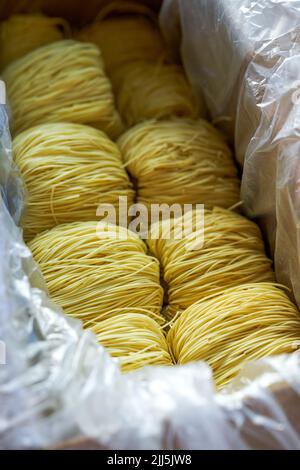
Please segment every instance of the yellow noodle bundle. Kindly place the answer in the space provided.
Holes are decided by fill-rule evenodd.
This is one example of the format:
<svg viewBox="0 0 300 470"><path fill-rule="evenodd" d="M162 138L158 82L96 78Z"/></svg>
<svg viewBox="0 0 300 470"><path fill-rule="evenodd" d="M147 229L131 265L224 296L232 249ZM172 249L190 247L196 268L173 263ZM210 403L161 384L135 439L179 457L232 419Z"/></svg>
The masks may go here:
<svg viewBox="0 0 300 470"><path fill-rule="evenodd" d="M149 63L140 61L128 65L123 71L123 79L117 95L117 102L119 111L125 123L129 126L148 119L160 119L172 117L190 118L193 119L198 117L200 111L195 97L190 86L187 81L182 67L178 65L161 63L159 64Z"/></svg>
<svg viewBox="0 0 300 470"><path fill-rule="evenodd" d="M138 15L114 17L110 18L103 21L99 21L87 26L78 33L77 38L82 41L91 42L97 45L101 50L106 68L114 84L114 73L119 74L122 67L128 63L141 60L155 62L164 58L166 54L164 42L160 32L157 26L147 18Z"/></svg>
<svg viewBox="0 0 300 470"><path fill-rule="evenodd" d="M290 353L296 349L300 348L300 320L299 313L294 305L279 287L271 283L252 283L224 290L217 296L212 296L192 305L186 310L182 314L170 330L167 337L174 359L179 364L184 364L192 361L205 360L212 367L217 387L222 388L237 374L246 361L255 360L275 354Z"/></svg>
<svg viewBox="0 0 300 470"><path fill-rule="evenodd" d="M90 325L117 315L121 313L133 313L135 309L146 312L154 318L162 320L160 315L163 298L163 290L160 284L160 272L158 260L146 254L147 249L144 243L137 235L122 227L97 225L97 222L78 222L58 226L35 237L29 244L35 259L38 263L43 274L51 297L68 314Z"/></svg>
<svg viewBox="0 0 300 470"><path fill-rule="evenodd" d="M113 357L119 358L121 366L123 372L128 372L149 365L163 365L167 366L172 365L172 360L168 350L168 346L164 335L161 328L155 320L142 313L129 313L118 315L103 321L90 328L96 335L99 343L103 345Z"/></svg>
<svg viewBox="0 0 300 470"><path fill-rule="evenodd" d="M97 208L100 203L115 204L117 215L119 196L127 196L129 205L133 203L134 195L128 176L122 165L121 155L117 145L110 140L104 133L94 128L78 124L60 123L54 123L37 126L21 133L13 141L14 159L18 166L27 191L26 210L22 218L21 224L24 229L24 238L29 240L39 233L61 223L95 220Z"/></svg>
<svg viewBox="0 0 300 470"><path fill-rule="evenodd" d="M7 67L2 75L6 82L13 118L13 132L16 134L33 126L45 123L67 121L82 124L88 124L104 131L113 138L119 135L122 130L121 120L114 106L114 100L111 85L105 74L99 50L95 45L82 43L71 40L64 40L42 47L20 59Z"/></svg>
<svg viewBox="0 0 300 470"><path fill-rule="evenodd" d="M274 275L271 266L271 262L264 253L264 246L259 229L256 224L240 215L225 209L215 207L214 209L204 211L204 231L203 246L199 237L201 228L197 230L196 217L199 215L195 209L191 214L189 219L184 219L185 215L172 220L166 220L152 226L151 233L148 242L151 253L160 261L166 290L168 306L165 311L166 316L171 318L176 314L209 295L217 294L226 288L250 282L273 281ZM184 227L185 223L190 223L190 227L195 228L188 236L176 239L176 229ZM168 227L170 227L169 237L166 236Z"/></svg>
<svg viewBox="0 0 300 470"><path fill-rule="evenodd" d="M28 53L40 47L53 42L61 40L70 35L70 28L67 22L61 18L52 18L41 15L15 15L0 24L0 68L2 69L12 62L24 56Z"/></svg>
<svg viewBox="0 0 300 470"><path fill-rule="evenodd" d="M231 151L220 133L206 121L201 119L194 121L178 119L170 121L149 121L138 124L121 136L118 142L129 173L136 181L137 198L139 203L143 203L148 205L164 203L171 204L204 203L211 206L216 205L228 208L239 202L239 182Z"/></svg>

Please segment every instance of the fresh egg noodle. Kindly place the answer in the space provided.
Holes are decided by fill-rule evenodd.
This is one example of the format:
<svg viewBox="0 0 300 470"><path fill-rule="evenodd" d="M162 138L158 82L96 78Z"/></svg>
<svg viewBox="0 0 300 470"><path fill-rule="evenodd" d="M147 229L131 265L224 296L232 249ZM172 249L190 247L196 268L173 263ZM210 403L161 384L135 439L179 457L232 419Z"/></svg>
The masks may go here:
<svg viewBox="0 0 300 470"><path fill-rule="evenodd" d="M275 284L271 261L266 257L260 231L254 223L229 209L240 202L239 182L231 151L222 135L208 122L200 118L206 111L195 99L181 67L173 64L151 9L132 0L126 3L115 0L102 8L95 22L85 27L76 35L78 40L63 39L71 34L65 20L37 15L15 15L0 25L0 61L12 111L14 140L14 158L23 179L27 197L25 210L21 222L28 245L44 276L51 298L69 315L82 321L84 326L94 332L98 340L119 362L124 373L148 365L169 365L204 360L212 367L217 387L222 388L236 376L245 362L274 354L291 353L300 347L300 319L298 311L281 286ZM146 204L205 204L203 245L197 231L177 239L175 235L185 224L184 216L167 219L152 225L148 246L135 234L125 228L96 222L96 209L100 203L117 205L119 196L127 196L129 205L134 202L133 183L136 190L137 202ZM120 115L116 109L110 81L106 72L112 81L120 113L127 127L134 126L120 137L117 146L110 139L117 139L124 129ZM171 326L166 338L163 332L166 324L162 309ZM187 220L193 224L199 213L194 209ZM133 184L129 180L125 168L130 172ZM169 237L163 236L170 229Z"/></svg>
<svg viewBox="0 0 300 470"><path fill-rule="evenodd" d="M133 313L119 314L96 324L90 327L96 335L98 342L104 346L112 356L118 358L123 372L128 372L149 365L163 365L167 366L172 365L172 360L168 348L167 342L162 330L158 323L149 314L139 313Z"/></svg>
<svg viewBox="0 0 300 470"><path fill-rule="evenodd" d="M39 124L64 121L90 125L104 131L112 138L118 137L122 130L122 124L114 105L114 99L110 82L105 73L99 49L95 45L83 43L71 40L65 40L41 47L9 65L3 72L3 78L6 83L9 101L12 109L13 123L13 133L17 134L24 130Z"/></svg>
<svg viewBox="0 0 300 470"><path fill-rule="evenodd" d="M24 240L29 240L39 233L56 225L69 222L97 220L96 213L99 204L114 204L118 216L118 206L119 196L126 196L129 204L134 203L134 192L127 174L123 167L121 155L117 145L108 138L103 132L88 126L69 123L51 123L34 127L18 135L13 142L14 159L19 169L25 185L27 198L25 211L22 218L21 224L24 230Z"/></svg>
<svg viewBox="0 0 300 470"><path fill-rule="evenodd" d="M0 24L0 68L2 69L14 61L22 57L40 47L71 36L71 32L70 27L64 19L60 18L52 18L41 15L13 15L8 20L4 21Z"/></svg>
<svg viewBox="0 0 300 470"><path fill-rule="evenodd" d="M28 245L43 274L51 297L68 314L83 321L84 324L94 324L122 313L132 313L134 309L144 309L155 319L162 322L161 310L163 299L163 290L160 284L160 273L159 262L154 258L146 254L147 248L144 242L136 235L123 227L99 225L95 222L77 222L58 226L35 237Z"/></svg>
<svg viewBox="0 0 300 470"><path fill-rule="evenodd" d="M166 203L192 204L201 203L212 206L231 207L239 202L240 198L239 181L231 152L226 142L222 136L213 126L203 119L191 120L178 119L162 121L152 120L140 123L123 134L118 141L127 169L136 183L137 198L138 202L148 205Z"/></svg>
<svg viewBox="0 0 300 470"><path fill-rule="evenodd" d="M227 288L250 282L274 281L274 275L271 260L265 256L264 246L259 228L255 223L232 211L216 207L204 210L204 238L203 246L201 245L198 231L191 232L186 238L176 239L174 234L179 227L184 227L186 220L190 223L192 227L196 227L197 210L191 212L190 219L184 219L184 216L154 224L151 229L151 236L148 241L151 254L160 261L167 298L167 305L164 313L169 318L209 295L216 294ZM166 239L164 232L170 226L170 238Z"/></svg>
<svg viewBox="0 0 300 470"><path fill-rule="evenodd" d="M277 354L290 353L300 348L300 320L299 313L284 291L278 286L272 283L250 283L231 288L225 289L217 295L208 297L192 305L181 314L168 333L167 339L174 359L177 364L185 364L192 361L205 360L212 368L217 388L222 388L234 378L246 362Z"/></svg>
<svg viewBox="0 0 300 470"><path fill-rule="evenodd" d="M196 119L199 115L200 110L196 99L180 65L160 63L154 63L142 61L132 63L122 70L123 74L123 79L117 93L117 106L124 122L128 127L148 119L162 119L174 116L175 117Z"/></svg>

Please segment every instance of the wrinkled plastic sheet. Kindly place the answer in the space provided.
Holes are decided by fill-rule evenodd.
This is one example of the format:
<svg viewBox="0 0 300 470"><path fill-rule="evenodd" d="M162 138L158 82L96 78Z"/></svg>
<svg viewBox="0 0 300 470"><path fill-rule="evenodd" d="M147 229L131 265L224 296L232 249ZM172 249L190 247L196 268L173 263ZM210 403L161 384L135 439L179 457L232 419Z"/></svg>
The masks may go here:
<svg viewBox="0 0 300 470"><path fill-rule="evenodd" d="M121 374L117 360L112 359L98 343L92 333L82 329L81 323L66 316L48 297L46 287L18 228L18 221L24 198L22 183L13 164L6 106L0 105L0 164L1 186L0 209L0 341L5 347L5 364L0 365L0 448L37 448L62 447L64 442L81 442L81 448L91 439L101 448L114 449L233 449L266 448L300 449L299 409L300 397L300 354L275 357L248 364L227 390L220 393L215 392L211 371L204 362L172 367L151 367L126 375ZM212 14L218 2L206 2L189 1L195 22L190 24L190 30L210 28L212 24L202 21L206 14ZM175 21L178 39L183 10L177 10L176 2L165 1L165 10L172 8L169 20ZM213 56L211 65L207 64L207 69L216 80ZM201 22L193 12L192 5L197 10L202 3ZM224 17L219 17L218 23L224 28ZM199 55L191 51L191 55L195 61Z"/></svg>

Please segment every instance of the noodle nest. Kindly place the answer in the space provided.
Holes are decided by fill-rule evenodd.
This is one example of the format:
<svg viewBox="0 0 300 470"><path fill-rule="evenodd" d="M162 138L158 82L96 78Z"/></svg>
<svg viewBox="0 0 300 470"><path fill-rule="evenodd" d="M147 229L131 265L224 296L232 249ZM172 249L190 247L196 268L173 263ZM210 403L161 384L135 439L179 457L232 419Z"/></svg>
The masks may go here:
<svg viewBox="0 0 300 470"><path fill-rule="evenodd" d="M64 121L90 125L106 132L110 137L115 138L122 132L121 119L114 106L114 99L110 82L105 73L99 49L92 44L86 44L70 40L63 40L40 48L9 65L3 72L3 77L6 84L13 117L13 133L17 134L24 130L39 124Z"/></svg>
<svg viewBox="0 0 300 470"><path fill-rule="evenodd" d="M122 313L133 313L134 309L143 310L162 323L163 319L160 315L163 298L163 290L159 283L160 277L159 263L156 259L146 254L147 248L143 241L136 235L125 228L93 222L78 222L70 224L60 225L35 237L29 244L30 249L44 276L51 298L68 314L83 321L84 325L88 326Z"/></svg>
<svg viewBox="0 0 300 470"><path fill-rule="evenodd" d="M123 134L118 141L127 169L135 182L138 202L148 205L165 203L170 205L174 203L185 204L192 204L201 203L212 206L219 206L229 208L240 201L239 182L231 151L220 133L206 121L202 119L196 121L179 119L168 121L147 121L137 125Z"/></svg>
<svg viewBox="0 0 300 470"><path fill-rule="evenodd" d="M179 65L159 63L157 64L139 61L128 65L123 72L123 80L119 79L119 89L117 95L117 102L118 108L124 122L128 127L148 119L161 119L173 117L196 119L199 115L200 110L195 97L182 69Z"/></svg>
<svg viewBox="0 0 300 470"><path fill-rule="evenodd" d="M96 335L98 342L104 346L112 356L118 358L123 372L129 372L136 369L151 365L161 365L168 366L172 365L172 360L168 350L166 339L160 326L156 321L143 313L129 313L118 315L103 321L90 328Z"/></svg>
<svg viewBox="0 0 300 470"><path fill-rule="evenodd" d="M201 226L196 225L199 213L196 209L189 213L189 217L184 216L171 220L166 220L151 227L151 235L148 242L151 253L160 261L166 293L166 304L165 315L169 318L209 295L216 294L227 288L250 282L274 281L274 275L271 260L266 257L260 231L256 224L242 216L231 211L216 207L204 211L204 235L202 243L201 236ZM178 238L178 229L185 229L190 223L190 234L185 237L182 230L182 237Z"/></svg>
<svg viewBox="0 0 300 470"><path fill-rule="evenodd" d="M61 223L96 220L97 208L99 204L113 204L118 215L118 202L120 196L126 196L129 204L134 202L134 192L126 172L123 167L121 155L117 145L108 138L103 132L88 126L68 123L54 123L37 126L21 133L13 140L13 148L14 158L25 184L27 197L25 210L21 222L26 240L31 239L39 233Z"/></svg>
<svg viewBox="0 0 300 470"><path fill-rule="evenodd" d="M217 388L222 388L238 374L245 362L250 361L277 354L290 353L300 348L300 321L299 312L282 289L271 283L252 283L224 290L217 296L213 296L190 306L187 310L185 310L169 331L167 338L173 357L178 364L183 364L193 361L205 360L212 367Z"/></svg>

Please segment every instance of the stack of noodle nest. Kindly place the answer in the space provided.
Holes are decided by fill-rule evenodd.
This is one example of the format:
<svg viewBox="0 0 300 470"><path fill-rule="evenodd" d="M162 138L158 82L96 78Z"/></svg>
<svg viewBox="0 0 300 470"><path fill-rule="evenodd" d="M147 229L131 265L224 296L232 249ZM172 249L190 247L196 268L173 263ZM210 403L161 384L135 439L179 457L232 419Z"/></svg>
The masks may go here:
<svg viewBox="0 0 300 470"><path fill-rule="evenodd" d="M162 328L164 321L160 314L163 300L163 290L159 283L160 277L159 263L156 259L148 255L146 246L138 236L124 228L92 222L80 222L71 224L61 225L39 235L28 244L44 276L51 298L63 309L65 313L83 321L84 326L93 330L101 343L115 356L119 357L124 371L129 371L148 364L170 365L172 362Z"/></svg>

